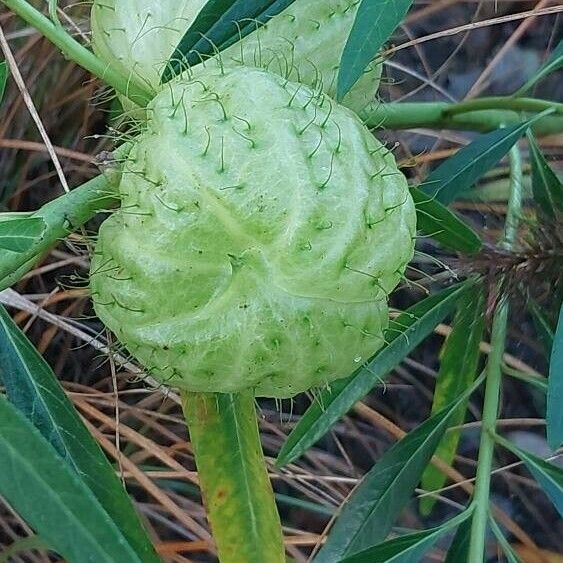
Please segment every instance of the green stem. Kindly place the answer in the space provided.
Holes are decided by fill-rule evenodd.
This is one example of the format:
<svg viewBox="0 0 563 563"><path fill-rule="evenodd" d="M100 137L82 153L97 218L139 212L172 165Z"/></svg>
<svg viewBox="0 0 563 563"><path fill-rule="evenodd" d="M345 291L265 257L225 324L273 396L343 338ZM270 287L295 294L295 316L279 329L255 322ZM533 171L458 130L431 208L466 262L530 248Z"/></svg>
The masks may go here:
<svg viewBox="0 0 563 563"><path fill-rule="evenodd" d="M496 109L485 109L463 113L449 113L458 105L445 102L413 102L411 103L386 103L374 104L359 115L368 127L382 127L386 129L406 129L421 128L444 129L479 131L489 131L507 125L522 122L526 117L515 111ZM563 132L563 117L550 115L540 119L533 124L532 128L537 135L549 135ZM485 105L489 98L482 98Z"/></svg>
<svg viewBox="0 0 563 563"><path fill-rule="evenodd" d="M505 223L504 236L501 245L511 251L516 241L519 224L522 216L523 194L523 183L522 162L519 148L516 144L511 150L509 155L510 163L510 190L508 202L508 210Z"/></svg>
<svg viewBox="0 0 563 563"><path fill-rule="evenodd" d="M477 470L473 503L475 507L472 524L470 543L469 563L483 563L483 558L489 507L489 495L494 446L493 436L497 421L502 377L501 365L506 337L508 314L508 302L504 299L496 309L493 321L491 343L491 352L489 356L487 370L487 379L483 411L482 426Z"/></svg>
<svg viewBox="0 0 563 563"><path fill-rule="evenodd" d="M200 487L218 550L220 561L224 563L285 563L282 530L262 451L255 410L254 396L252 392L233 394L190 393L183 391L182 402L198 472Z"/></svg>
<svg viewBox="0 0 563 563"><path fill-rule="evenodd" d="M63 195L48 203L30 216L42 218L45 224L45 230L43 235L27 252L17 253L2 251L0 263L0 290L6 289L18 281L28 271L33 267L39 257L56 245L59 240L64 238L84 224L99 211L115 205L118 201L116 195L105 176L100 175L68 193Z"/></svg>
<svg viewBox="0 0 563 563"><path fill-rule="evenodd" d="M547 100L531 98L490 97L487 97L458 103L451 105L445 112L446 116L450 116L477 111L497 109L518 112L527 112L538 113L550 109L555 110L555 113L563 114L563 104Z"/></svg>
<svg viewBox="0 0 563 563"><path fill-rule="evenodd" d="M118 92L130 99L139 106L146 106L153 96L130 76L124 76L117 72L108 64L99 59L94 53L86 48L69 35L62 26L55 23L33 7L26 0L1 0L5 5L28 23L34 27L59 48L66 57L74 61L95 76L101 79Z"/></svg>
<svg viewBox="0 0 563 563"><path fill-rule="evenodd" d="M495 433L499 409L502 378L502 363L506 340L509 308L508 300L502 296L494 314L491 335L491 351L488 359L487 374L478 462L473 503L475 511L473 516L468 563L483 563L488 518L491 475L495 442ZM500 244L509 250L513 248L516 239L518 226L521 215L523 193L522 186L522 165L519 149L517 145L510 152L511 175L510 179L511 189L503 239Z"/></svg>

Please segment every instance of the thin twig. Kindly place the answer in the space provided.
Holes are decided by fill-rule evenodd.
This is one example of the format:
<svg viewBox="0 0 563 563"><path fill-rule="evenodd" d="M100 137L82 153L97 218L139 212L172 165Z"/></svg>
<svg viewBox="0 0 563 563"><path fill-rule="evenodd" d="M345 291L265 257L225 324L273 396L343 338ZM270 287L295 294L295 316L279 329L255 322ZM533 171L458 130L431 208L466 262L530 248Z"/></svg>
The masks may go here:
<svg viewBox="0 0 563 563"><path fill-rule="evenodd" d="M68 193L70 190L61 165L55 150L39 115L21 74L14 56L4 34L2 26L0 24L0 46L3 52L11 73L32 118L35 123L42 138L53 163L64 191Z"/></svg>

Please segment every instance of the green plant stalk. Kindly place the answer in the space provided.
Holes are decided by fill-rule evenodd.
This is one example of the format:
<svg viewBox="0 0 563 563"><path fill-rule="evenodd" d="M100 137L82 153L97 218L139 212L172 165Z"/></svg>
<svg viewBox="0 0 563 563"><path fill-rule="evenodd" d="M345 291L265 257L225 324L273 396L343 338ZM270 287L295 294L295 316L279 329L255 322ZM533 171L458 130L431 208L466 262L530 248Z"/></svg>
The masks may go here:
<svg viewBox="0 0 563 563"><path fill-rule="evenodd" d="M18 253L6 251L2 252L0 263L0 290L3 290L17 282L37 261L39 257L56 245L58 241L79 228L98 212L118 204L118 200L109 183L104 175L100 175L68 193L61 196L48 203L29 216L42 218L46 226L42 237L26 252Z"/></svg>
<svg viewBox="0 0 563 563"><path fill-rule="evenodd" d="M123 76L97 57L93 52L83 46L68 34L60 24L58 25L24 0L1 0L5 5L29 24L33 26L55 45L60 49L64 56L72 60L97 77L104 81L118 92L130 99L139 106L145 106L154 96L132 76Z"/></svg>
<svg viewBox="0 0 563 563"><path fill-rule="evenodd" d="M477 111L494 109L509 110L517 112L535 112L539 113L546 110L555 110L555 114L563 114L563 104L548 100L532 98L513 98L501 96L495 97L488 97L452 104L445 113L449 116Z"/></svg>
<svg viewBox="0 0 563 563"><path fill-rule="evenodd" d="M360 116L366 125L371 128L380 127L388 129L402 129L423 128L463 130L486 132L504 126L519 123L529 117L518 112L504 109L486 109L457 113L455 109L457 105L446 102L421 102L399 103L382 103L376 104L362 112ZM563 132L563 117L551 115L539 119L532 125L532 129L538 136L555 134ZM481 98L485 108L490 98ZM511 100L507 96L506 101Z"/></svg>
<svg viewBox="0 0 563 563"><path fill-rule="evenodd" d="M468 563L483 563L485 543L489 511L489 502L491 475L495 442L495 433L499 408L502 377L502 364L507 332L509 305L507 297L501 297L494 314L491 335L491 352L488 359L486 385L482 421L482 426L473 504L475 508L472 523ZM523 189L521 156L517 145L510 150L511 175L510 180L511 189L508 204L508 209L503 238L500 245L509 250L513 248L516 238L522 207Z"/></svg>
<svg viewBox="0 0 563 563"><path fill-rule="evenodd" d="M182 393L183 410L188 426L199 477L200 487L217 547L221 563L285 563L282 529L263 455L256 416L254 394L250 391L236 394Z"/></svg>

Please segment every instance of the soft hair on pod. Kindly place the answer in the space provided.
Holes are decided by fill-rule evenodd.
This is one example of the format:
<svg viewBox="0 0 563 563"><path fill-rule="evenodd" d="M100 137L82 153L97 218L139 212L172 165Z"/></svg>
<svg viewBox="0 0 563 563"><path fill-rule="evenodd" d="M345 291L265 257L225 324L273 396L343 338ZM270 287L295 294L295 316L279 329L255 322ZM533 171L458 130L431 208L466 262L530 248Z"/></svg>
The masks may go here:
<svg viewBox="0 0 563 563"><path fill-rule="evenodd" d="M286 9L253 32L218 55L222 66L242 65L260 67L335 97L337 76L341 56L356 15L360 0L297 0ZM96 54L123 74L134 78L156 93L160 88L160 78L167 62L181 39L205 4L207 0L127 0L94 0L92 11L92 42ZM358 113L374 100L381 74L381 64L372 63L341 103Z"/></svg>

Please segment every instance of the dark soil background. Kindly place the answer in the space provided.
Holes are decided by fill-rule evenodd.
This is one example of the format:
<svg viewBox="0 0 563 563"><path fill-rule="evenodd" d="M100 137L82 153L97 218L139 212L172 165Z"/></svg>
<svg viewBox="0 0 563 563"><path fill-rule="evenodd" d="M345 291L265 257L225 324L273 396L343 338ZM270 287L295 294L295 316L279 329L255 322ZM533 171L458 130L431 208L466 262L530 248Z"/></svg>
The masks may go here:
<svg viewBox="0 0 563 563"><path fill-rule="evenodd" d="M77 338L72 329L79 328L101 343L108 341L101 325L93 316L86 288L88 257L78 234L72 244L62 244L15 288L29 306L8 308L60 377L82 415L98 430L98 438L110 456L119 433L119 466L158 547L168 562L213 561L205 517L194 477L194 466L187 435L174 394L164 389L154 389L118 365L119 416L117 420L111 362L87 340ZM404 431L410 431L429 414L444 332L429 337L383 384L379 386L297 464L281 471L271 468L291 556L303 562L319 542L330 519L357 481ZM401 49L388 61L380 94L384 100L409 101L460 100L469 95L509 95L529 78L563 36L562 12L494 24ZM65 61L49 43L2 8L0 20L26 83L53 144L57 147L70 186L77 186L97 173L92 157L112 145L105 134L112 107L106 91L72 63ZM52 165L12 79L0 110L0 203L4 210L30 210L63 193ZM497 450L492 498L513 524L506 533L525 561L562 561L563 526L558 514L525 470L506 452ZM393 39L393 45L474 22L556 6L558 2L439 0L430 2L419 1ZM533 387L506 376L503 391L500 430L524 448L544 457L552 455L544 438L545 397ZM413 183L423 178L450 151L468 142L475 134L462 132L417 130L404 132L376 131L377 136L396 146L395 155ZM408 278L393 296L393 306L400 309L454 280L448 266L463 276L468 267L427 239L422 241ZM492 242L498 238L506 210L507 172L503 165L455 206ZM546 350L526 309L526 295L516 294L511 319L508 350L519 372L547 375ZM273 460L286 436L309 404L311 398L301 395L291 402L260 401L263 444ZM456 503L466 503L467 495L459 484L443 492L430 517L421 517L416 497L404 513L397 529L417 529L438 524L455 512ZM455 468L467 479L474 477L479 433L477 423L464 429ZM0 504L0 551L31 532L7 505ZM537 97L563 101L563 72L554 73L534 89ZM563 135L542 139L542 145L556 171L563 172ZM88 35L88 14L85 7L60 1L77 29ZM58 561L55 555L35 550L10 557L13 562ZM555 287L543 304L553 317L559 309L555 296L562 290ZM467 422L480 420L480 396L473 397ZM489 561L502 561L491 536ZM427 560L443 561L445 545L441 545ZM41 310L56 314L57 323L42 318ZM88 227L93 233L100 218ZM133 473L135 466L141 470L141 478ZM2 303L10 303L4 291Z"/></svg>

